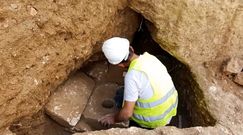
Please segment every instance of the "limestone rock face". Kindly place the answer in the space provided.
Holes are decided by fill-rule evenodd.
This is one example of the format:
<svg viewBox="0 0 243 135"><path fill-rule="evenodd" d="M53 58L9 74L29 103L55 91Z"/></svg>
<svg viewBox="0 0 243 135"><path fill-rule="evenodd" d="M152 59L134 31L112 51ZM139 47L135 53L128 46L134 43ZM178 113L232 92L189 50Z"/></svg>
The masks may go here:
<svg viewBox="0 0 243 135"><path fill-rule="evenodd" d="M45 109L47 113L48 114L55 120L60 124L64 126L74 126L78 123L85 108L89 98L93 90L94 86L94 81L88 77L83 73L79 72L78 72L73 75L65 82L60 86L58 88L53 94L50 98L48 103L46 104Z"/></svg>
<svg viewBox="0 0 243 135"><path fill-rule="evenodd" d="M5 127L15 120L25 116L31 115L39 110L46 103L51 91L53 90L66 79L70 72L78 68L94 53L100 50L101 44L104 40L113 36L119 36L126 37L130 39L138 26L139 20L138 14L127 7L127 0L84 0L80 1L52 0L43 1L33 0L27 0L23 1L13 0L9 1L1 0L0 5L0 68L0 127Z"/></svg>
<svg viewBox="0 0 243 135"><path fill-rule="evenodd" d="M196 125L223 125L222 128L229 129L233 132L229 134L242 134L243 112L243 87L234 83L233 80L224 74L222 68L230 58L242 58L243 53L243 9L242 11L243 4L242 0L229 1L215 0L196 1L190 0L167 0L163 1L151 0L131 0L130 7L143 15L148 20L147 25L152 34L153 39L164 49L188 66L193 77L190 82L196 81L187 87L193 89L188 92L195 97L188 97L188 101L192 104L192 110L191 114L193 123ZM177 75L177 84L183 83L186 75ZM179 87L177 91L181 91Z"/></svg>

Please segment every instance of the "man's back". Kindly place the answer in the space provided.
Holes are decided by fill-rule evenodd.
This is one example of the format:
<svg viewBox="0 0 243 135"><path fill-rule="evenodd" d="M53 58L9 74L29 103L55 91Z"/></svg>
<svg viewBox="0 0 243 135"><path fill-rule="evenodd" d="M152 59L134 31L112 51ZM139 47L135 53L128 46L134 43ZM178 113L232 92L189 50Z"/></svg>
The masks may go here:
<svg viewBox="0 0 243 135"><path fill-rule="evenodd" d="M155 57L147 53L143 53L145 54L141 55L136 59L131 62L129 69L125 78L125 86L124 101L136 101L136 105L134 109L134 113L132 119L138 123L142 126L150 128L154 128L158 126L162 126L167 124L170 120L172 116L176 115L177 102L177 93L175 89L171 78L167 71L166 67Z"/></svg>
<svg viewBox="0 0 243 135"><path fill-rule="evenodd" d="M132 69L126 74L125 79L124 100L131 101L135 101L139 98L144 99L149 99L153 94L153 90L151 85L149 79L145 73L137 70ZM161 79L157 80L156 80L161 87L165 89L169 89L173 87L174 87L174 85L169 74L168 73L166 68L158 59L154 57L154 61L157 61L155 62L151 62L151 65L142 65L145 66L149 66L149 67L151 74L155 74L156 77ZM162 93L166 93L166 91L162 91L162 88L161 91ZM141 55L140 57L137 59L141 59ZM157 65L153 65L156 64L157 62Z"/></svg>

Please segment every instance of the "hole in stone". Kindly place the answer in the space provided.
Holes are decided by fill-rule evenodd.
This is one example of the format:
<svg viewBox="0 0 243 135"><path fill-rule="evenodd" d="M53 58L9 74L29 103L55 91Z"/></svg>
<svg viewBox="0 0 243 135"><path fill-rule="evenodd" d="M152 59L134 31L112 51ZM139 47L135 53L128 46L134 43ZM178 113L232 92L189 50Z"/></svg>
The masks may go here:
<svg viewBox="0 0 243 135"><path fill-rule="evenodd" d="M114 101L110 99L106 99L102 102L102 106L105 108L110 108L114 107Z"/></svg>
<svg viewBox="0 0 243 135"><path fill-rule="evenodd" d="M37 132L46 131L44 135L57 135L59 134L68 135L72 132L80 132L97 130L108 129L101 126L98 122L99 118L104 115L118 110L115 106L113 99L116 93L116 91L123 83L123 75L124 69L111 65L106 62L102 53L97 53L78 71L69 77L69 79L74 78L73 83L67 81L63 84L74 83L74 85L68 85L67 89L79 89L81 84L88 88L92 83L86 78L92 78L95 82L95 87L90 91L84 91L81 93L82 101L85 102L81 118L75 126L70 128L70 126L63 126L65 122L59 120L59 124L55 123L59 128L48 125L49 117L45 117L45 121L41 123L37 123L39 117L34 116L31 121L26 122L25 120L16 122L11 126L11 130L15 132L18 135L27 134L33 134ZM180 62L175 58L160 47L151 37L145 23L150 26L152 25L149 21L144 20L139 29L135 34L132 44L137 54L141 54L146 51L154 55L166 66L168 71L172 78L178 92L179 96L178 112L169 125L184 128L195 126L211 126L215 125L215 120L207 110L207 106L204 100L204 96L188 67ZM119 123L113 127L127 127L126 123ZM46 132L51 128L56 128L57 132ZM75 81L75 75L79 75L84 76L80 81L77 76ZM69 94L76 94L78 93L68 91ZM58 94L56 90L53 95ZM76 119L72 119L75 124ZM65 87L61 84L60 88ZM72 100L70 99L70 105ZM62 98L66 96L61 96ZM51 117L56 120L56 118Z"/></svg>

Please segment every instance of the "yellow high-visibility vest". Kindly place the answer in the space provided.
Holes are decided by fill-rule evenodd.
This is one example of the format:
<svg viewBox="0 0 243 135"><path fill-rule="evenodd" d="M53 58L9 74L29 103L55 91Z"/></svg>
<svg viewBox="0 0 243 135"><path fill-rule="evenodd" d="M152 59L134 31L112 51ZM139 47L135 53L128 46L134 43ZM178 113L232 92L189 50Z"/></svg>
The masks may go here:
<svg viewBox="0 0 243 135"><path fill-rule="evenodd" d="M136 102L132 118L131 119L139 124L140 126L148 128L155 128L161 126L165 126L172 117L176 115L177 111L178 98L178 94L175 88L170 76L167 71L164 65L155 57L146 52L144 54L139 56L140 57L132 61L129 67L128 72L132 69L135 70L142 72L147 76L153 90L153 95L151 98L147 99L143 99L139 98Z"/></svg>

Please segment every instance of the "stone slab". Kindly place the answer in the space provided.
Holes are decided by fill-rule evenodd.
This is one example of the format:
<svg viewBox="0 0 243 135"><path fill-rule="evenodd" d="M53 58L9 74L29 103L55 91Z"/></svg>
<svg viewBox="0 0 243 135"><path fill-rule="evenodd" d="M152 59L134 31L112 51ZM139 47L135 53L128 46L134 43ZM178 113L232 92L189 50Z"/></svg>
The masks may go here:
<svg viewBox="0 0 243 135"><path fill-rule="evenodd" d="M116 112L117 110L114 105L112 108L104 108L102 105L103 101L107 100L108 99L112 100L115 95L116 91L116 90L118 87L118 85L113 83L102 83L104 84L100 84L95 88L93 93L91 97L83 114L85 119L88 124L92 126L93 129L104 129L98 122L99 119L103 116L107 114Z"/></svg>
<svg viewBox="0 0 243 135"><path fill-rule="evenodd" d="M85 118L96 119L96 120L100 118L102 116L106 114L115 112L116 110L115 106L109 109L102 107L103 100L104 101L108 99L112 100L115 95L116 91L116 90L118 87L118 85L113 83L103 83L105 84L100 84L95 88L93 93L91 97L83 114Z"/></svg>
<svg viewBox="0 0 243 135"><path fill-rule="evenodd" d="M94 81L81 72L78 72L73 75L69 77L69 79L60 86L58 88L55 93L51 96L49 101L45 107L46 113L49 115L56 121L60 124L64 126L75 126L79 120L83 112L85 107L94 87Z"/></svg>
<svg viewBox="0 0 243 135"><path fill-rule="evenodd" d="M98 121L101 117L105 115L110 113L114 113L118 111L118 110L115 106L113 98L114 98L116 91L119 86L117 84L111 83L102 83L104 84L99 84L95 89L84 112L83 115L85 120L84 121L91 126L92 130L98 130L107 129L107 128L102 126ZM109 101L113 103L113 106L108 108L103 107L103 102L105 101ZM118 123L113 125L111 126L113 127L127 127L127 123Z"/></svg>

